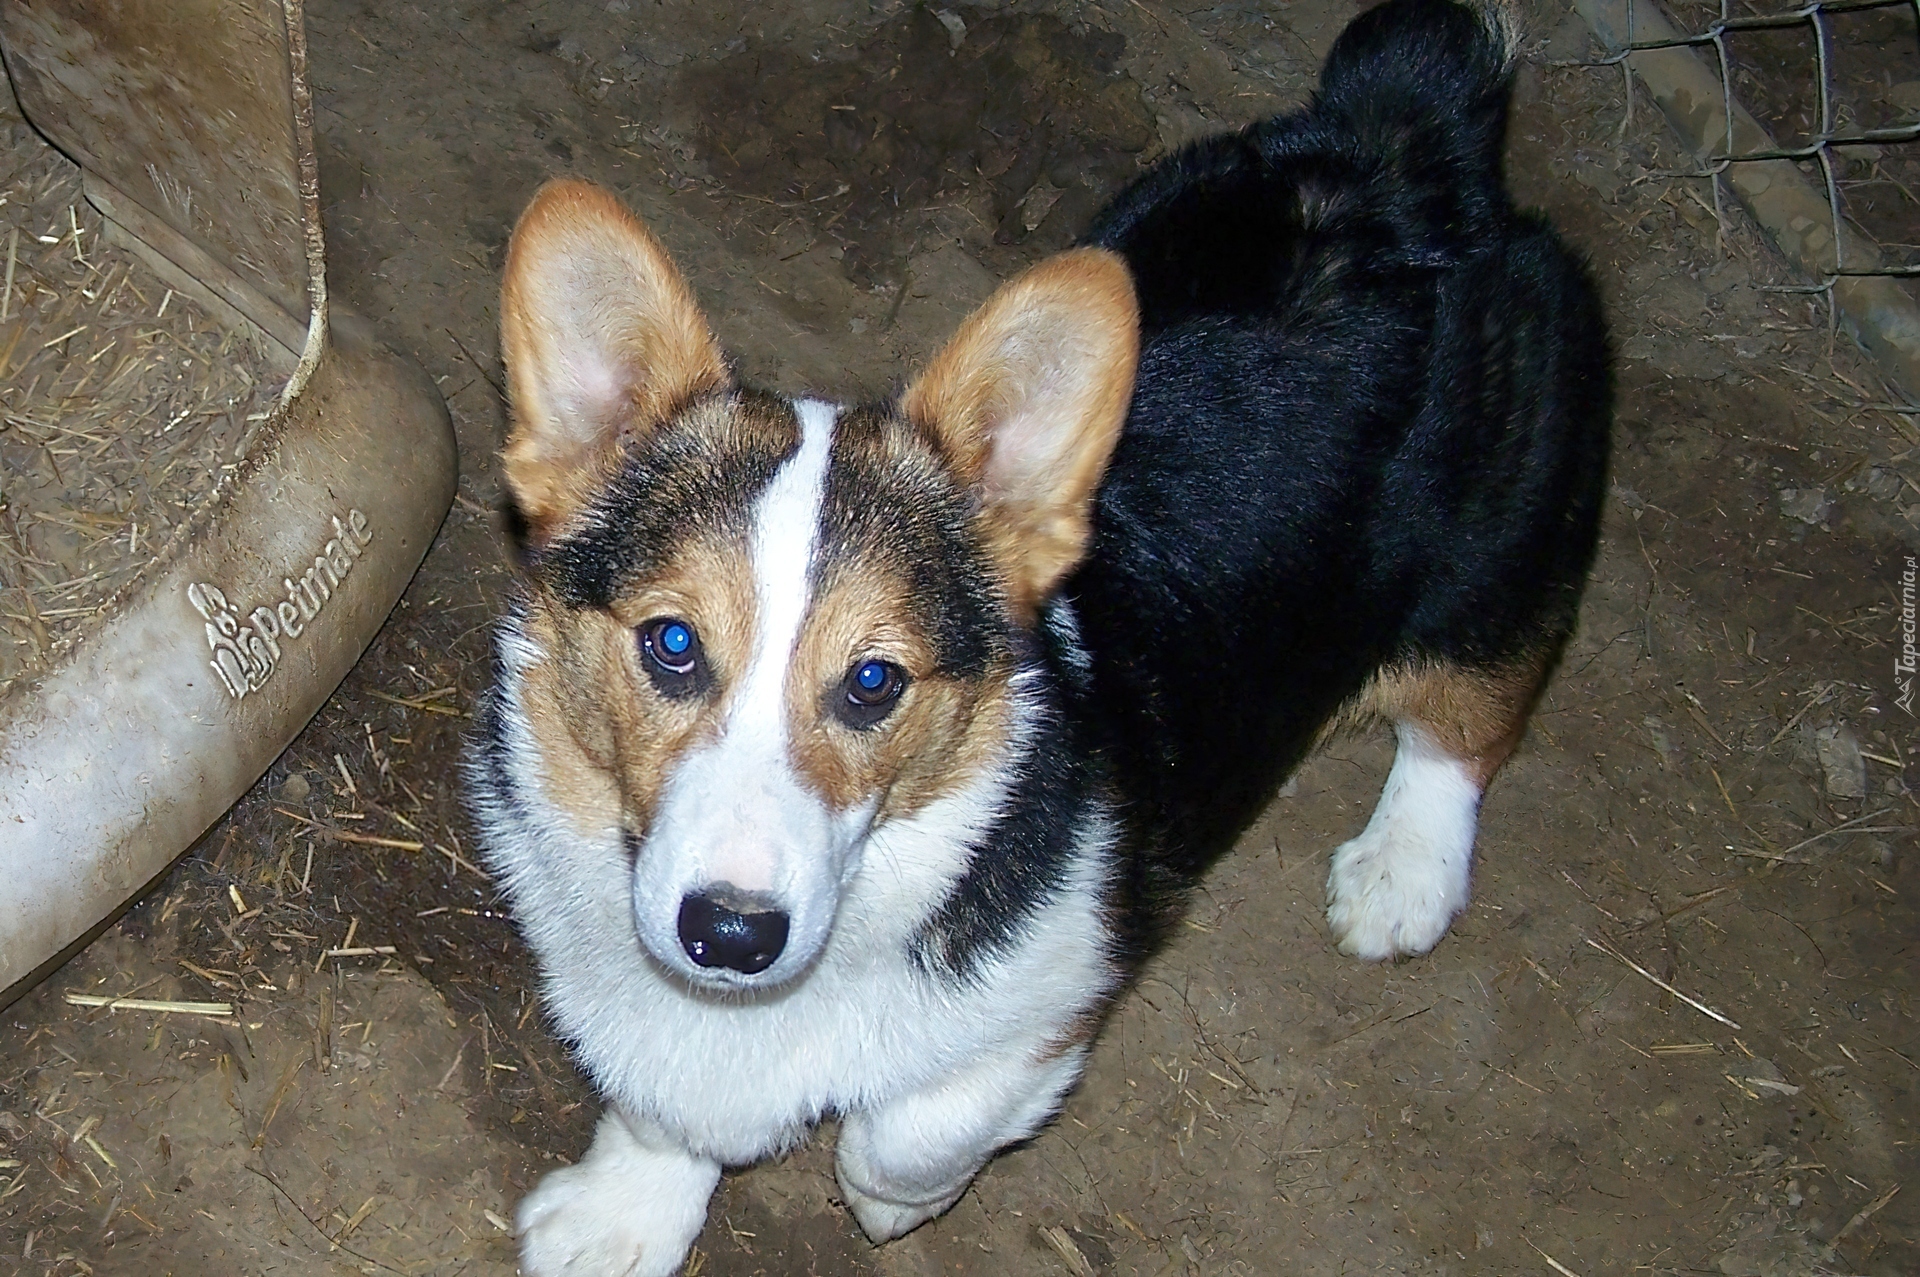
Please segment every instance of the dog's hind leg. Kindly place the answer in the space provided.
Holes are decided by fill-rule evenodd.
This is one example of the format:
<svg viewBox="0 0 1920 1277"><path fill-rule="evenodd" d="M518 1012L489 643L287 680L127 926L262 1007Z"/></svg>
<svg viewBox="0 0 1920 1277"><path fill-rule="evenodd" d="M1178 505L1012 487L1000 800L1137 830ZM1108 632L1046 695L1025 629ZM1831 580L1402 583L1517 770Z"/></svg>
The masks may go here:
<svg viewBox="0 0 1920 1277"><path fill-rule="evenodd" d="M873 1108L849 1113L842 1122L836 1151L837 1177L844 1198L868 1238L877 1243L898 1237L952 1207L987 1160L1002 1147L1036 1134L1054 1115L1084 1068L1087 1046L1080 1040L1065 1048L984 1060L934 1083Z"/></svg>
<svg viewBox="0 0 1920 1277"><path fill-rule="evenodd" d="M1334 851L1327 887L1328 920L1341 950L1370 961L1428 952L1469 901L1472 855L1479 804L1486 785L1517 744L1550 662L1545 659L1524 659L1490 669L1440 662L1384 669L1363 693L1358 708L1382 714L1393 722L1398 744L1395 761L1366 830Z"/></svg>

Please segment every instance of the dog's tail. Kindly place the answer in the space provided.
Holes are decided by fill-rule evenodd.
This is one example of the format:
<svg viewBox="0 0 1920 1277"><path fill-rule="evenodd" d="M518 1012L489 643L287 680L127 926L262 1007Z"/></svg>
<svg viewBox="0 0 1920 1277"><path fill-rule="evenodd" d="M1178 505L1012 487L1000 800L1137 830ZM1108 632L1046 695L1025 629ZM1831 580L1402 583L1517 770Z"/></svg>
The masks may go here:
<svg viewBox="0 0 1920 1277"><path fill-rule="evenodd" d="M1518 37L1514 22L1500 0L1485 0L1472 6L1445 0L1390 0L1355 19L1334 44L1325 65L1315 115L1332 126L1357 161L1406 191L1445 191L1480 207L1466 210L1470 216L1502 202L1501 157Z"/></svg>

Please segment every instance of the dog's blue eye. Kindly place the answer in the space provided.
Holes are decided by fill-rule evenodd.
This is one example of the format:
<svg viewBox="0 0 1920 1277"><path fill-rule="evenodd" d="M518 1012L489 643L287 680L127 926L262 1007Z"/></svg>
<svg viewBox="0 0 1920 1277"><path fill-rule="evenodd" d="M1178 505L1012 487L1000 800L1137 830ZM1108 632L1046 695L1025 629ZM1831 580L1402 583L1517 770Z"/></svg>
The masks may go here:
<svg viewBox="0 0 1920 1277"><path fill-rule="evenodd" d="M898 666L886 661L866 660L849 669L842 686L840 702L836 709L837 716L848 726L862 729L874 726L891 713L907 683L907 676Z"/></svg>
<svg viewBox="0 0 1920 1277"><path fill-rule="evenodd" d="M698 637L690 625L679 618L656 618L640 629L640 642L648 672L660 690L671 695L684 694L702 664Z"/></svg>

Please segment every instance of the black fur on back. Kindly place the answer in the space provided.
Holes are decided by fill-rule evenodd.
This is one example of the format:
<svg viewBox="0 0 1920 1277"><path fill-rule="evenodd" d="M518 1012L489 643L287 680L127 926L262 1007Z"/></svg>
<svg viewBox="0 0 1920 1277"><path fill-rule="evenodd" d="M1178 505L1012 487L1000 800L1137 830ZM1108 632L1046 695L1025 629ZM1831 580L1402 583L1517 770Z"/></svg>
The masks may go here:
<svg viewBox="0 0 1920 1277"><path fill-rule="evenodd" d="M1092 659L1091 685L1076 706L1105 748L1134 836L1117 902L1133 957L1148 951L1200 872L1239 835L1310 748L1322 724L1384 664L1436 660L1485 668L1556 655L1571 628L1596 539L1611 416L1608 356L1599 303L1584 270L1543 220L1513 209L1499 171L1510 79L1506 33L1474 10L1442 0L1394 0L1358 18L1333 46L1317 97L1304 110L1185 148L1143 176L1111 202L1084 239L1122 254L1134 272L1142 306L1144 345L1129 420L1100 491L1092 550L1064 590Z"/></svg>

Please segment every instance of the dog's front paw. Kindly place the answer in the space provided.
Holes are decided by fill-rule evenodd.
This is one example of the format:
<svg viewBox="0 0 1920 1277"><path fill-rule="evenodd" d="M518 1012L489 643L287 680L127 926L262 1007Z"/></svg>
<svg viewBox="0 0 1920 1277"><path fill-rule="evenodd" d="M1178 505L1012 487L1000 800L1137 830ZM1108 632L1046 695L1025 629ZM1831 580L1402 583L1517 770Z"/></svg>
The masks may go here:
<svg viewBox="0 0 1920 1277"><path fill-rule="evenodd" d="M1471 834L1463 847L1457 839L1434 838L1400 824L1374 825L1334 851L1327 887L1328 919L1340 950L1370 962L1426 953L1444 936L1452 921L1469 903Z"/></svg>
<svg viewBox="0 0 1920 1277"><path fill-rule="evenodd" d="M971 1173L956 1186L947 1185L927 1193L884 1183L866 1152L866 1136L861 1115L853 1115L844 1122L836 1151L836 1176L843 1198L865 1235L876 1245L900 1237L951 1208L963 1194L971 1178Z"/></svg>
<svg viewBox="0 0 1920 1277"><path fill-rule="evenodd" d="M646 1212L633 1200L627 1187L596 1173L593 1167L583 1164L549 1173L520 1204L515 1216L523 1271L531 1277L566 1274L636 1277L666 1277L677 1268L685 1248L658 1234Z"/></svg>
<svg viewBox="0 0 1920 1277"><path fill-rule="evenodd" d="M837 1176L842 1196L865 1235L877 1245L900 1237L951 1208L964 1192L964 1187L932 1202L902 1203L869 1194L850 1182L843 1167Z"/></svg>
<svg viewBox="0 0 1920 1277"><path fill-rule="evenodd" d="M641 1143L618 1116L604 1116L592 1146L579 1164L549 1173L519 1205L515 1218L523 1274L530 1277L667 1277L677 1271L704 1224L707 1202L718 1180L719 1166L678 1149Z"/></svg>

